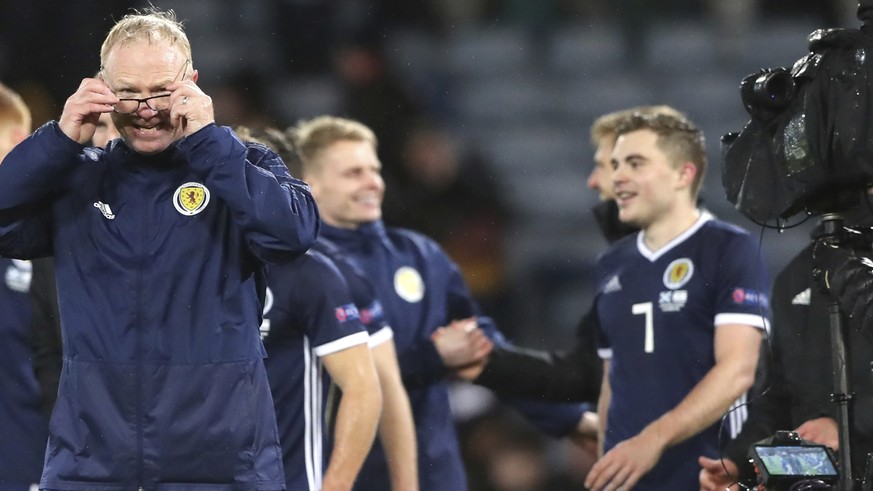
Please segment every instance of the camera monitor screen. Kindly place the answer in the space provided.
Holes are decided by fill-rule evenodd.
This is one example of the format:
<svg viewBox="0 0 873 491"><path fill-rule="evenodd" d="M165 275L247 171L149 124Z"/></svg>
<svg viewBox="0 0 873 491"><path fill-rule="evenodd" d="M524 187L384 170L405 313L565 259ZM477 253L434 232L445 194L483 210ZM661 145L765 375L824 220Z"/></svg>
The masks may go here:
<svg viewBox="0 0 873 491"><path fill-rule="evenodd" d="M754 449L757 457L756 461L765 477L773 477L804 476L821 478L826 480L838 478L838 472L830 454L825 446L817 445L794 445L778 446L756 445Z"/></svg>

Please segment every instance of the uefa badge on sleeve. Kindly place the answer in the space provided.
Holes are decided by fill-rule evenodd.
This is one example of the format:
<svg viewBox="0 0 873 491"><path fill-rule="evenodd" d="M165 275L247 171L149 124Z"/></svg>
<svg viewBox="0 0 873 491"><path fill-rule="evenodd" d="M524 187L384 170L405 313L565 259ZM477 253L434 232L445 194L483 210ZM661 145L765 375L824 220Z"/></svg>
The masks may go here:
<svg viewBox="0 0 873 491"><path fill-rule="evenodd" d="M174 192L173 203L177 211L183 215L188 216L192 216L198 214L208 205L210 198L210 192L203 184L195 182L189 182L182 185Z"/></svg>

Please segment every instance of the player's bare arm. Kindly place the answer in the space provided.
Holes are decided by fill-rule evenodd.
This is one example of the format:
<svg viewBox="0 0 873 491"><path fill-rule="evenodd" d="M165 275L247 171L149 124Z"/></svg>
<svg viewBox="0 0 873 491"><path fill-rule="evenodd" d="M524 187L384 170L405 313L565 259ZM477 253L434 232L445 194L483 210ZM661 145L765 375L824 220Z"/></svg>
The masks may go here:
<svg viewBox="0 0 873 491"><path fill-rule="evenodd" d="M707 374L679 404L643 429L639 434L618 444L596 463L586 480L586 486L593 490L631 489L642 476L656 465L664 449L677 444L698 433L718 420L741 395L750 388L753 382L761 338L761 331L755 327L737 324L729 324L716 327L714 346L716 362Z"/></svg>
<svg viewBox="0 0 873 491"><path fill-rule="evenodd" d="M383 395L383 409L378 431L380 441L386 453L392 486L393 490L418 491L418 470L414 420L407 393L403 385L393 339L371 348Z"/></svg>
<svg viewBox="0 0 873 491"><path fill-rule="evenodd" d="M335 435L335 445L325 475L323 486L324 491L350 490L374 440L382 406L382 396L378 378L369 347L365 343L322 357L325 367L333 380L342 391L336 422Z"/></svg>

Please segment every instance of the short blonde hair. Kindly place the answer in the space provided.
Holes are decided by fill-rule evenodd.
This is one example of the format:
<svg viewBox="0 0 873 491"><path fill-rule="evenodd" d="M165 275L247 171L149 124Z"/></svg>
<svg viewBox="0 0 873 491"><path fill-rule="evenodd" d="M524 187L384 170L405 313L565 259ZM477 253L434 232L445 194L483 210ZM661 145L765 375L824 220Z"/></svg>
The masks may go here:
<svg viewBox="0 0 873 491"><path fill-rule="evenodd" d="M139 41L145 41L149 43L169 42L170 45L180 48L188 61L193 63L190 43L184 31L173 10L162 11L152 7L126 15L111 28L101 47L100 56L101 68L105 66L110 51L117 46L124 46Z"/></svg>
<svg viewBox="0 0 873 491"><path fill-rule="evenodd" d="M20 95L4 84L0 83L0 129L5 129L17 126L23 129L26 134L30 132L32 123L30 110L24 102Z"/></svg>
<svg viewBox="0 0 873 491"><path fill-rule="evenodd" d="M315 171L316 160L325 149L337 142L344 141L366 142L371 144L375 150L378 146L377 137L371 129L362 123L348 119L330 116L320 116L310 120L300 121L296 126L289 128L286 132L292 141L302 165L302 172L304 176Z"/></svg>
<svg viewBox="0 0 873 491"><path fill-rule="evenodd" d="M636 131L643 130L651 131L657 135L656 145L673 161L671 163L675 168L689 161L698 169L691 186L692 197L696 198L700 190L707 165L707 158L704 135L700 129L687 117L661 113L653 114L633 113L616 128L616 137Z"/></svg>
<svg viewBox="0 0 873 491"><path fill-rule="evenodd" d="M597 118L592 125L590 132L591 141L594 146L598 146L603 138L611 137L613 141L617 138L617 129L627 120L631 118L633 114L652 115L663 114L673 116L679 118L686 118L685 114L668 105L644 105L605 114Z"/></svg>

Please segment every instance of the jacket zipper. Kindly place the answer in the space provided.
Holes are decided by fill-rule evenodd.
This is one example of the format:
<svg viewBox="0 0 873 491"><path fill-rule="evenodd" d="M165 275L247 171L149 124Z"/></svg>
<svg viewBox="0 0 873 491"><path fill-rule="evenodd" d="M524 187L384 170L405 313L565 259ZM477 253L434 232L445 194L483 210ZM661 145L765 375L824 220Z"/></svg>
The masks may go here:
<svg viewBox="0 0 873 491"><path fill-rule="evenodd" d="M137 462L139 478L139 491L143 491L144 472L143 431L142 425L143 421L143 379L142 371L143 362L142 358L143 342L143 310L142 301L144 269L146 262L146 258L149 216L148 206L143 206L143 214L144 218L142 230L140 256L137 264L136 303L136 361L135 370L136 402L135 407L137 450Z"/></svg>

